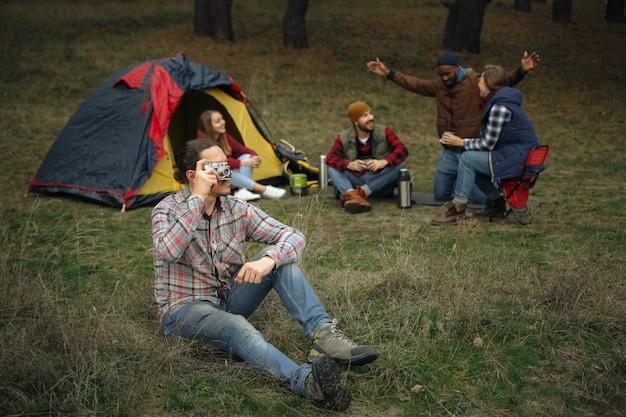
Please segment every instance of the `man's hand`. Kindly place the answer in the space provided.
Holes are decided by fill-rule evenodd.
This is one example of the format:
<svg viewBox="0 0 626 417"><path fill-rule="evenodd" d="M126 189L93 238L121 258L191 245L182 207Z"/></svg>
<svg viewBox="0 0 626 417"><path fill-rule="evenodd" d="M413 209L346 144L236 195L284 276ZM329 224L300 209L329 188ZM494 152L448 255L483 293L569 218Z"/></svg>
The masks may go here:
<svg viewBox="0 0 626 417"><path fill-rule="evenodd" d="M206 160L202 159L197 162L193 182L190 182L190 190L191 194L205 200L208 195L211 191L218 183L218 174L212 167L204 171L204 164Z"/></svg>
<svg viewBox="0 0 626 417"><path fill-rule="evenodd" d="M539 53L533 52L529 55L527 51L524 51L523 57L522 57L520 65L521 69L525 72L529 72L538 66L540 60Z"/></svg>
<svg viewBox="0 0 626 417"><path fill-rule="evenodd" d="M347 168L352 171L361 172L367 171L376 172L383 169L388 165L388 161L384 159L375 159L361 160L357 159L357 160L352 161L348 164Z"/></svg>
<svg viewBox="0 0 626 417"><path fill-rule="evenodd" d="M383 62L381 62L378 57L375 61L370 61L366 64L369 71L374 73L385 77L389 74L390 70L385 66Z"/></svg>
<svg viewBox="0 0 626 417"><path fill-rule="evenodd" d="M347 169L351 171L360 172L361 172L369 170L368 165L368 161L361 160L357 159L357 160L352 161L347 165Z"/></svg>
<svg viewBox="0 0 626 417"><path fill-rule="evenodd" d="M387 166L389 164L387 160L383 159L372 159L368 161L367 162L367 169L372 172L376 172L381 170Z"/></svg>
<svg viewBox="0 0 626 417"><path fill-rule="evenodd" d="M263 277L270 273L276 265L275 261L268 256L264 256L256 261L247 262L242 266L234 280L238 284L242 285L246 283L258 284L262 281Z"/></svg>

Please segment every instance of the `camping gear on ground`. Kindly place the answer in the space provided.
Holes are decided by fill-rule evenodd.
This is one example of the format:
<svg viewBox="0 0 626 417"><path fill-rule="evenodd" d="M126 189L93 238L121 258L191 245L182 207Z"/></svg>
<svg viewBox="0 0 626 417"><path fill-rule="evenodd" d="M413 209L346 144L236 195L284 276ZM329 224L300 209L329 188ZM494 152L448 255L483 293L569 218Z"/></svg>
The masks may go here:
<svg viewBox="0 0 626 417"><path fill-rule="evenodd" d="M399 171L397 186L398 204L398 208L410 208L412 205L412 187L410 175L407 169L404 168Z"/></svg>
<svg viewBox="0 0 626 417"><path fill-rule="evenodd" d="M527 203L530 191L534 186L538 178L539 174L545 170L544 164L549 152L549 145L541 145L543 146L534 147L530 152L520 175L516 178L502 180L500 183L500 190L507 205L507 210L504 215L504 217L512 213L520 224L524 225L528 225L534 220L533 215ZM489 220L494 220L492 215Z"/></svg>
<svg viewBox="0 0 626 417"><path fill-rule="evenodd" d="M180 189L182 185L173 179L176 157L185 141L196 138L198 118L205 109L219 110L226 120L228 132L246 146L256 151L262 158L261 166L253 170L253 180L264 184L283 185L287 183L281 161L274 150L269 134L261 128L260 119L234 79L225 74L188 60L182 53L169 58L147 61L133 65L112 76L88 96L70 119L53 144L30 185L29 192L68 195L96 203L127 209L154 204L167 195Z"/></svg>
<svg viewBox="0 0 626 417"><path fill-rule="evenodd" d="M292 195L304 196L308 195L308 189L309 185L307 179L307 175L302 173L297 174L291 174L289 178L290 186L290 191Z"/></svg>
<svg viewBox="0 0 626 417"><path fill-rule="evenodd" d="M291 144L285 140L282 139L273 144L274 150L279 159L283 162L281 168L281 172L287 177L295 173L304 173L310 182L317 182L319 175L319 167L309 163L307 157L302 151L298 150Z"/></svg>

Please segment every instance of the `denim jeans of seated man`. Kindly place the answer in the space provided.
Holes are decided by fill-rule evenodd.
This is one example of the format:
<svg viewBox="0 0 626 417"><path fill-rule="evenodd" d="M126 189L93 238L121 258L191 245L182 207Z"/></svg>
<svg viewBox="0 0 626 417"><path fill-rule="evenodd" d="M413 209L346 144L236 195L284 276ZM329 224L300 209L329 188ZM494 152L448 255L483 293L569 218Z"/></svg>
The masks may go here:
<svg viewBox="0 0 626 417"><path fill-rule="evenodd" d="M206 301L194 301L177 306L162 318L161 322L165 335L171 338L197 339L214 345L221 350L232 353L255 368L288 382L292 391L298 394L306 394L305 380L311 371L311 365L307 363L299 365L285 355L265 340L263 336L247 319L260 305L271 289L275 290L289 313L302 326L305 336L312 340L314 335L321 325L331 321L312 288L296 263L292 263L279 267L263 278L262 283L239 285L233 281L226 303L220 306Z"/></svg>
<svg viewBox="0 0 626 417"><path fill-rule="evenodd" d="M453 196L458 174L458 168L460 157L466 152L457 152L447 149L443 149L437 164L435 174L433 185L434 198L438 201L445 202L450 201ZM469 196L476 204L484 204L486 201L486 196L478 187L474 187ZM483 153L488 154L488 152Z"/></svg>
<svg viewBox="0 0 626 417"><path fill-rule="evenodd" d="M372 192L372 197L385 197L392 193L397 183L400 170L406 168L406 163L402 162L401 164L385 168L379 172L373 173L369 171L360 176L355 176L351 171L341 172L331 167L328 170L328 175L334 186L341 195L345 195L348 190L354 189L358 186L367 186Z"/></svg>

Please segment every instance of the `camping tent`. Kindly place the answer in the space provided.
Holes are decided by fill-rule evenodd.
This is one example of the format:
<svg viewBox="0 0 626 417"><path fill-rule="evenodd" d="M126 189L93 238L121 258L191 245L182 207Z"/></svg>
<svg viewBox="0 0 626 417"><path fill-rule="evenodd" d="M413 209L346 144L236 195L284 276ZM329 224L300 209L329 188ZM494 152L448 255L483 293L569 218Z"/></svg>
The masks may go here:
<svg viewBox="0 0 626 417"><path fill-rule="evenodd" d="M227 75L186 59L182 53L169 58L147 61L133 65L114 75L89 95L70 119L53 144L29 187L29 192L69 195L93 202L126 209L155 204L163 197L182 187L173 178L176 156L185 141L195 138L199 115L206 109L217 109L224 115L229 133L246 146L255 150L262 158L261 166L253 171L253 180L264 183L281 184L285 179L281 172L281 164L268 135L259 124L260 118L252 112L248 101L235 81Z"/></svg>

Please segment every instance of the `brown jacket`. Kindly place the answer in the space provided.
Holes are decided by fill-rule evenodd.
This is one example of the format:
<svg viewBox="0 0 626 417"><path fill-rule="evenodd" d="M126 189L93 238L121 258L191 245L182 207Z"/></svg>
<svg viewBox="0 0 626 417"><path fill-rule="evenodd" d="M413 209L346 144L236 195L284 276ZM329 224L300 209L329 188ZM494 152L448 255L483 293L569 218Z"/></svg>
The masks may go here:
<svg viewBox="0 0 626 417"><path fill-rule="evenodd" d="M428 80L422 79L397 72L390 74L393 82L410 91L421 95L436 98L437 116L437 129L440 138L444 131L453 131L458 136L465 138L480 138L480 126L482 118L482 110L480 106L481 98L479 94L478 83L481 73L468 68L460 81L453 88L448 89L440 78ZM510 86L514 86L522 80L525 74L519 69L507 74Z"/></svg>

